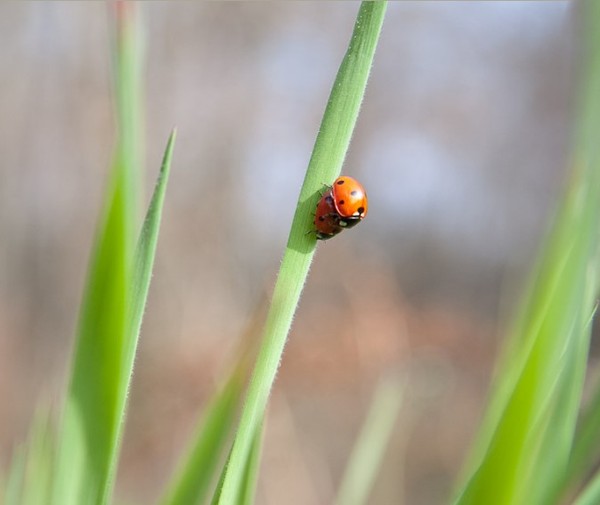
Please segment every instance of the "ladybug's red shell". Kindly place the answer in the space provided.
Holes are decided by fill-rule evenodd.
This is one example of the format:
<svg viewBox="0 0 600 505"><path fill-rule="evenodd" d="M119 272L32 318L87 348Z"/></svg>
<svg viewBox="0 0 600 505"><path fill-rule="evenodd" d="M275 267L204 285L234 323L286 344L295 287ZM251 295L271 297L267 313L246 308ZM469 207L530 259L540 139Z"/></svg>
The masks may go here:
<svg viewBox="0 0 600 505"><path fill-rule="evenodd" d="M362 185L352 177L342 176L335 180L332 187L322 196L317 205L314 222L316 229L317 239L326 240L338 234L345 229L353 227L366 216L368 209L367 195Z"/></svg>
<svg viewBox="0 0 600 505"><path fill-rule="evenodd" d="M360 220L366 216L368 209L367 195L362 185L354 178L346 176L340 176L334 182L332 188L332 194L334 198L334 205L341 218L350 218Z"/></svg>
<svg viewBox="0 0 600 505"><path fill-rule="evenodd" d="M330 189L322 196L317 205L314 222L316 230L317 239L326 240L340 233L344 228L339 225L340 217L334 205L334 201L332 193Z"/></svg>

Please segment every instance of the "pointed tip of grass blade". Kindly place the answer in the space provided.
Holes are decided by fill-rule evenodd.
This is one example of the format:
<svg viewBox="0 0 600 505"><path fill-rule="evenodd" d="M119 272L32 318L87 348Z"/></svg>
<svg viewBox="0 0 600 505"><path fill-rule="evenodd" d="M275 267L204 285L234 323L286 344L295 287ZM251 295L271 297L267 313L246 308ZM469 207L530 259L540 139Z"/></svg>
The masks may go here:
<svg viewBox="0 0 600 505"><path fill-rule="evenodd" d="M161 167L161 173L167 172L167 174L170 170L171 163L174 146L177 134L177 129L175 126L171 131L167 143L165 150Z"/></svg>
<svg viewBox="0 0 600 505"><path fill-rule="evenodd" d="M153 195L147 211L139 238L134 260L132 313L131 318L132 330L130 352L127 359L132 360L141 326L143 313L147 298L155 256L159 230L167 184L170 170L177 129L173 129L169 137L165 150L159 174Z"/></svg>
<svg viewBox="0 0 600 505"><path fill-rule="evenodd" d="M70 390L68 394L57 457L58 479L53 489L55 505L81 505L83 496L96 497L103 502L110 496L117 463L131 377L144 308L146 303L154 260L163 205L175 138L173 131L166 148L156 186L131 264L129 234L131 214L127 212L130 202L123 176L117 179L117 186L109 196L111 203L109 217L100 234L82 310L82 319ZM96 401L99 396L111 401Z"/></svg>

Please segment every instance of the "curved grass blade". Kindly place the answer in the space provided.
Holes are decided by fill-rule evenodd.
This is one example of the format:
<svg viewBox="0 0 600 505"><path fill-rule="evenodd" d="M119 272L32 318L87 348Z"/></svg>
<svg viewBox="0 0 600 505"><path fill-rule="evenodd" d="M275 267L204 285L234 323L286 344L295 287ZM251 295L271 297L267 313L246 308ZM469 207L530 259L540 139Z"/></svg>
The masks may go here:
<svg viewBox="0 0 600 505"><path fill-rule="evenodd" d="M157 185L142 231L138 247L134 258L132 241L137 197L136 173L139 168L138 101L128 99L138 92L138 62L133 5L117 2L116 82L119 125L119 139L112 174L111 188L108 193L106 216L98 233L82 307L72 373L64 411L58 445L56 482L51 503L63 505L105 504L112 492L126 407L127 394L133 369L134 356L154 258L161 212L170 165L175 134L170 136Z"/></svg>
<svg viewBox="0 0 600 505"><path fill-rule="evenodd" d="M229 378L226 384L206 409L193 438L193 443L186 458L182 463L160 503L162 505L194 505L204 502L207 496L218 466L222 459L225 446L230 437L236 415L238 411L247 377L247 365L246 360L242 359Z"/></svg>
<svg viewBox="0 0 600 505"><path fill-rule="evenodd" d="M598 454L600 447L600 387L598 387L590 403L581 417L581 420L577 430L565 479L565 487L570 488L574 487L585 478L595 458Z"/></svg>
<svg viewBox="0 0 600 505"><path fill-rule="evenodd" d="M240 494L240 505L252 505L254 502L258 480L261 452L262 452L262 440L264 431L263 427L263 423L261 423L254 437L246 465L245 471L242 480L242 488Z"/></svg>
<svg viewBox="0 0 600 505"><path fill-rule="evenodd" d="M600 53L598 46L600 7L599 2L583 2L586 26L584 31L585 57L578 117L573 144L572 177L547 245L542 255L520 320L516 326L498 371L498 379L481 433L469 466L471 474L457 501L460 505L485 503L490 504L532 505L554 503L561 492L572 446L590 339L590 319L598 292L598 256L600 201L600 151L597 139L600 128Z"/></svg>
<svg viewBox="0 0 600 505"><path fill-rule="evenodd" d="M131 316L127 307L132 295L132 277L133 241L138 198L139 160L139 102L134 98L139 92L139 48L136 36L136 7L131 3L117 2L113 5L116 24L115 37L115 83L118 125L118 139L109 188L106 194L104 216L97 232L81 309L71 373L58 439L55 485L51 502L56 505L105 504L112 491L130 371L123 368L131 347Z"/></svg>
<svg viewBox="0 0 600 505"><path fill-rule="evenodd" d="M258 357L248 391L238 430L225 476L219 505L238 505L243 477L255 435L263 419L267 403L291 324L316 246L315 237L307 234L312 228L311 213L316 205L319 190L324 182L333 180L340 172L347 151L363 97L386 7L385 2L363 2L360 7L350 44L339 70L330 96L300 194L288 241L276 283Z"/></svg>
<svg viewBox="0 0 600 505"><path fill-rule="evenodd" d="M376 391L366 419L355 445L336 498L335 505L361 505L369 503L368 499L395 425L402 402L402 384L395 380L388 379L381 382Z"/></svg>
<svg viewBox="0 0 600 505"><path fill-rule="evenodd" d="M53 499L54 505L80 505L105 503L110 487L111 471L117 450L119 428L122 421L122 382L128 377L123 374L122 365L128 344L129 317L127 306L131 291L132 217L129 209L125 169L117 162L113 171L114 177L107 204L106 216L98 234L90 267L81 313L71 377L59 435L56 478Z"/></svg>
<svg viewBox="0 0 600 505"><path fill-rule="evenodd" d="M262 446L263 429L264 423L260 423L258 430L253 438L251 448L245 465L240 487L238 502L239 505L251 505L254 501L254 497L258 480L258 474L260 458ZM231 450L223 468L210 505L217 505L220 499L227 470L231 456Z"/></svg>
<svg viewBox="0 0 600 505"><path fill-rule="evenodd" d="M597 473L590 483L586 487L573 503L573 505L598 505L600 502L600 473Z"/></svg>
<svg viewBox="0 0 600 505"><path fill-rule="evenodd" d="M54 494L54 504L68 504L105 503L110 496L125 414L127 393L133 369L134 357L154 259L161 215L175 137L175 131L170 136L157 183L142 230L132 266L128 258L129 240L125 235L127 211L122 180L115 188L107 222L101 233L92 266L83 307L72 378L64 414L58 457L57 485Z"/></svg>
<svg viewBox="0 0 600 505"><path fill-rule="evenodd" d="M225 459L225 454L229 459L231 448L231 437L237 416L240 410L251 362L255 358L257 342L265 314L266 301L260 301L240 340L236 363L223 387L214 396L203 413L192 440L189 451L181 461L160 503L162 505L191 505L205 502L220 463ZM218 489L220 490L224 476L224 470L220 474Z"/></svg>

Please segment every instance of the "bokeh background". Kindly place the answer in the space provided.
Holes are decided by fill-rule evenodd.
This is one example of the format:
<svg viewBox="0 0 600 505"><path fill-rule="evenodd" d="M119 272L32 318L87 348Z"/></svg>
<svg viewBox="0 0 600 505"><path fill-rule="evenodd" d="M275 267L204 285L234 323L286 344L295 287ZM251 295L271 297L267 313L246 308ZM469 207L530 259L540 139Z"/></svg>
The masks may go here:
<svg viewBox="0 0 600 505"><path fill-rule="evenodd" d="M366 97L344 171L364 182L370 196L369 216L360 226L320 246L295 321L271 401L257 504L330 504L378 380L391 372L408 378L406 398L370 503L425 505L439 503L447 497L479 420L498 348L556 204L564 180L573 97L576 30L569 2L417 3L390 3ZM151 503L163 488L204 403L227 370L240 339L260 323L260 313L274 281L303 176L333 79L346 47L358 7L355 2L216 3L150 2L140 8L145 48L145 187L149 195L171 127L179 129L151 292L138 355L116 495L130 503ZM106 5L101 2L16 2L0 4L0 469L7 470L13 448L24 438L39 400L58 404L65 379L87 263L116 135L111 92L110 27Z"/></svg>

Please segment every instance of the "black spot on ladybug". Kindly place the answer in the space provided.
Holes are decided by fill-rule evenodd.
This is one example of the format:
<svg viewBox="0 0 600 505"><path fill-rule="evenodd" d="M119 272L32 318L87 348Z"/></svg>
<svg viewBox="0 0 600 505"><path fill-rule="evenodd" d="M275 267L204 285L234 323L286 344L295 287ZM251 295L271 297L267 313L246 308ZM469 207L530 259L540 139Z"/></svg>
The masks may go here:
<svg viewBox="0 0 600 505"><path fill-rule="evenodd" d="M340 185L341 185L345 183L345 182L344 180L340 180L335 184Z"/></svg>
<svg viewBox="0 0 600 505"><path fill-rule="evenodd" d="M345 203L345 201L343 200L339 200L338 203L338 205L344 205Z"/></svg>
<svg viewBox="0 0 600 505"><path fill-rule="evenodd" d="M324 216L319 216L319 221L321 221L321 222L325 220Z"/></svg>
<svg viewBox="0 0 600 505"><path fill-rule="evenodd" d="M359 207L357 210L358 214L361 215L363 214L365 210L364 207Z"/></svg>
<svg viewBox="0 0 600 505"><path fill-rule="evenodd" d="M356 190L351 191L351 196L356 196L358 193L358 191Z"/></svg>

